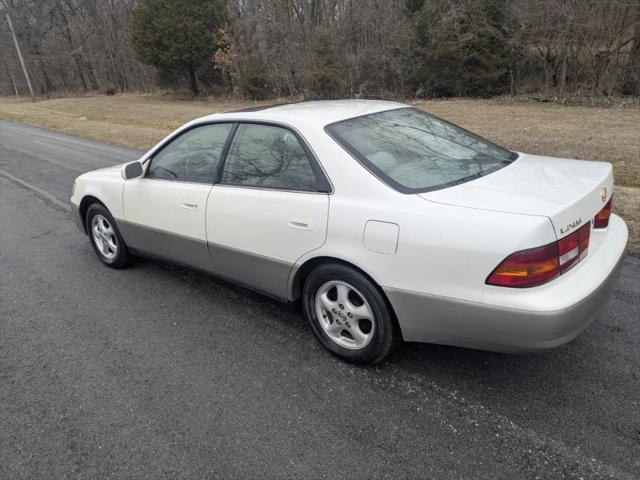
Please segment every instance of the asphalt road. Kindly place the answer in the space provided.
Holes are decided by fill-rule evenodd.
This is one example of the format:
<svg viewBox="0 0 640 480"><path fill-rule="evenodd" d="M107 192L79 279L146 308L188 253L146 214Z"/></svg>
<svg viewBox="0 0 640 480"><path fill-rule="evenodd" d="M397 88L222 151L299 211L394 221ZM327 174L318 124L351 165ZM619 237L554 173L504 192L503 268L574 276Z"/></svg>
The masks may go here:
<svg viewBox="0 0 640 480"><path fill-rule="evenodd" d="M640 478L640 258L627 257L619 284L599 319L574 342L551 353L518 356L409 343L373 369L356 367L333 358L318 345L297 310L186 269L143 260L123 272L103 268L64 210L74 177L83 172L136 158L139 153L0 120L0 479L75 478L469 478Z"/></svg>

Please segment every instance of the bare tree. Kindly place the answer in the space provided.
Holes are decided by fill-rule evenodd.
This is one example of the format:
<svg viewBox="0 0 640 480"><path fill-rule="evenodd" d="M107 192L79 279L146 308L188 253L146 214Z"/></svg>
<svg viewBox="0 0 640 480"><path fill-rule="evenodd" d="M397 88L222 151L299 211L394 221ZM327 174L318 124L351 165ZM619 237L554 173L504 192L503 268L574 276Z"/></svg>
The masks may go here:
<svg viewBox="0 0 640 480"><path fill-rule="evenodd" d="M211 59L196 73L205 91L243 94L256 98L304 95L309 89L318 58L317 39L320 31L326 37L325 48L336 55L329 72L343 88L340 94L355 97L387 97L423 95L486 95L532 91L555 95L578 93L590 95L640 94L640 0L226 0L226 22L211 40ZM10 12L35 93L45 96L55 92L151 90L171 77L178 89L189 85L138 61L131 42L130 17L137 0L0 0L1 19ZM6 21L0 25L0 93L28 92Z"/></svg>

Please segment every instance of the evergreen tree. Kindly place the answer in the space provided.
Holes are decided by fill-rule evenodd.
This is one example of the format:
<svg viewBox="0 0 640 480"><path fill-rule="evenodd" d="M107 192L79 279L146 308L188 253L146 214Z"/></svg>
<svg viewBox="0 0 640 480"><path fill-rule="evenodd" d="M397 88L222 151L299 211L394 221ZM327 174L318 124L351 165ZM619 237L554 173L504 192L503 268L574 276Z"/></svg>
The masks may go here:
<svg viewBox="0 0 640 480"><path fill-rule="evenodd" d="M474 2L451 2L443 0L425 3L415 14L417 44L415 48L416 67L412 78L417 94L428 96L477 96L486 97L504 92L508 84L509 61L509 46L506 27L505 0L478 0Z"/></svg>
<svg viewBox="0 0 640 480"><path fill-rule="evenodd" d="M263 100L269 98L271 95L270 86L266 69L263 63L256 61L249 61L241 73L240 78L240 87L242 92L247 96L253 100Z"/></svg>
<svg viewBox="0 0 640 480"><path fill-rule="evenodd" d="M332 37L325 29L319 29L315 35L312 51L312 55L307 79L308 83L308 97L318 99L331 99L338 98L344 94L345 84L345 80L344 75L338 64L337 55L336 51L332 43Z"/></svg>
<svg viewBox="0 0 640 480"><path fill-rule="evenodd" d="M215 47L214 36L223 23L225 15L225 0L139 0L132 14L131 26L134 49L142 62L157 67L163 75L188 75L190 87L194 95L200 94L200 84L198 78L198 68L209 63Z"/></svg>

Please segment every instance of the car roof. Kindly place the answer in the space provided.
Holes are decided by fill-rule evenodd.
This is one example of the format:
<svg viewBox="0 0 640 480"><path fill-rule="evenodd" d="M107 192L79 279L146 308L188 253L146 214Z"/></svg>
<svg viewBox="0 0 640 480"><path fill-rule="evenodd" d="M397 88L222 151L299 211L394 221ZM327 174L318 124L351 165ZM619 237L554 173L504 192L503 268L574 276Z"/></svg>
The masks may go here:
<svg viewBox="0 0 640 480"><path fill-rule="evenodd" d="M369 100L331 100L329 101L310 101L286 104L259 106L210 115L198 120L205 121L220 120L225 119L281 122L294 126L300 123L311 123L322 127L335 122L364 115L400 108L407 108L405 104L387 101Z"/></svg>

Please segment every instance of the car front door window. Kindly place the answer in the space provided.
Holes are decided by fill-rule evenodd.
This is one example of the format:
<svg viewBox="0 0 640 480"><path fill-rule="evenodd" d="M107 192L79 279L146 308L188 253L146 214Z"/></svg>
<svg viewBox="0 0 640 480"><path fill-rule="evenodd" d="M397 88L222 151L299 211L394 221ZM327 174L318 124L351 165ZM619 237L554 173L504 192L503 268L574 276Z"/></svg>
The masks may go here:
<svg viewBox="0 0 640 480"><path fill-rule="evenodd" d="M152 159L145 178L181 181L212 184L215 178L223 149L227 138L232 128L232 124L212 124L194 128L181 135L157 153Z"/></svg>

